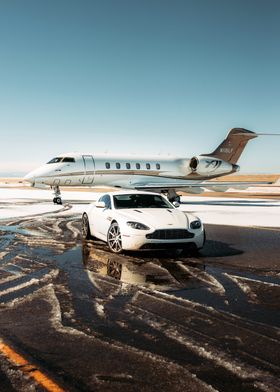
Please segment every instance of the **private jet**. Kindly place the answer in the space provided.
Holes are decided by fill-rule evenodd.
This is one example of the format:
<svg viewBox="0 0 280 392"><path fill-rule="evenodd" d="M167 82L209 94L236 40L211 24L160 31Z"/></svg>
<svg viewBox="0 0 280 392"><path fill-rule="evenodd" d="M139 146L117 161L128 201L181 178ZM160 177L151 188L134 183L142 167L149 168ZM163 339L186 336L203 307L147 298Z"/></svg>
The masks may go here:
<svg viewBox="0 0 280 392"><path fill-rule="evenodd" d="M175 158L158 156L148 157L140 156L100 155L89 153L67 153L58 155L42 166L26 175L25 179L34 187L41 188L50 186L54 191L53 203L62 204L60 186L82 187L103 186L158 192L166 194L170 202L180 202L180 197L176 192L181 191L193 193L202 193L205 188L220 191L225 191L229 188L235 186L245 187L253 184L246 182L214 182L209 180L222 176L238 172L240 168L237 163L248 141L257 137L257 133L241 128L233 128L222 142L212 153L204 154L190 158L179 157Z"/></svg>

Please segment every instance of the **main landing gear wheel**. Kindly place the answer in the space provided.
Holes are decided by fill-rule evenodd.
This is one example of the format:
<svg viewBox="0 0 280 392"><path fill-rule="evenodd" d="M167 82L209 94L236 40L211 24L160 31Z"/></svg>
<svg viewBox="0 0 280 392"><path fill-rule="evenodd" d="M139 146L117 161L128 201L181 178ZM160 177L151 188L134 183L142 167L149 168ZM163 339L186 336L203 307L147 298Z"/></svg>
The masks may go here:
<svg viewBox="0 0 280 392"><path fill-rule="evenodd" d="M115 223L112 223L108 231L107 238L107 242L109 247L112 252L116 253L120 253L122 250L122 243L121 234L119 226L117 222L113 222Z"/></svg>
<svg viewBox="0 0 280 392"><path fill-rule="evenodd" d="M173 200L172 202L176 202L181 203L181 198L178 194Z"/></svg>
<svg viewBox="0 0 280 392"><path fill-rule="evenodd" d="M82 218L82 238L86 240L86 239L90 239L91 235L90 234L89 222L87 214L84 214Z"/></svg>
<svg viewBox="0 0 280 392"><path fill-rule="evenodd" d="M172 203L176 202L180 203L181 201L181 200L180 196L176 193L174 189L169 189L167 195L168 200Z"/></svg>
<svg viewBox="0 0 280 392"><path fill-rule="evenodd" d="M168 196L168 200L172 203L176 202L181 203L181 199L179 195L178 195L174 197L170 197L170 199Z"/></svg>

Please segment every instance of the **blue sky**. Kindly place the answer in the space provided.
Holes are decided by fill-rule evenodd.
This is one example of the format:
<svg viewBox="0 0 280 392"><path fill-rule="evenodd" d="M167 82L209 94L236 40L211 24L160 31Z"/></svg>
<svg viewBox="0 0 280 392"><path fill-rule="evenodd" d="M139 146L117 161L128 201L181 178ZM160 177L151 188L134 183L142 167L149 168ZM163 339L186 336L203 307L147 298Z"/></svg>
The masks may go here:
<svg viewBox="0 0 280 392"><path fill-rule="evenodd" d="M237 126L257 131L280 132L279 120L280 110L280 46L280 4L279 0L172 0L103 0L49 1L37 0L2 0L0 6L0 171L28 171L59 153L67 151L107 152L118 153L169 154L190 157L196 154L211 152L224 137L229 129ZM252 141L241 158L242 173L280 173L280 137L263 137Z"/></svg>

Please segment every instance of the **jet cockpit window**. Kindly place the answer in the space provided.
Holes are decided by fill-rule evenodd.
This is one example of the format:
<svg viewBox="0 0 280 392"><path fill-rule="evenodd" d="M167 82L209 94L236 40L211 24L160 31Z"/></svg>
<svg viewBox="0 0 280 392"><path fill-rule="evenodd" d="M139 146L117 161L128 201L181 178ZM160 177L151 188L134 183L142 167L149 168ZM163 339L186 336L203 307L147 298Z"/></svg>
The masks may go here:
<svg viewBox="0 0 280 392"><path fill-rule="evenodd" d="M46 163L49 164L61 162L63 158L61 157L57 157L55 158L54 158L48 162Z"/></svg>
<svg viewBox="0 0 280 392"><path fill-rule="evenodd" d="M62 161L62 162L66 162L71 163L75 162L75 158L71 157L64 157Z"/></svg>

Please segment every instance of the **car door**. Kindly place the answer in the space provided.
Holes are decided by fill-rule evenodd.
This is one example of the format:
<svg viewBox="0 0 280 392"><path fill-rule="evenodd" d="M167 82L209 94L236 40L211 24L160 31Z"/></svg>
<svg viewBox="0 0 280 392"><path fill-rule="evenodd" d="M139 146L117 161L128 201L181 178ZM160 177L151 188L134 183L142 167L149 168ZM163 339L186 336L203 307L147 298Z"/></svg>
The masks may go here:
<svg viewBox="0 0 280 392"><path fill-rule="evenodd" d="M112 219L112 212L111 199L110 195L107 194L103 196L97 201L101 202L105 202L105 207L103 208L95 208L95 222L93 222L94 227L95 226L94 230L95 230L104 237L107 238L107 233L111 223Z"/></svg>

